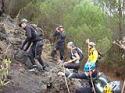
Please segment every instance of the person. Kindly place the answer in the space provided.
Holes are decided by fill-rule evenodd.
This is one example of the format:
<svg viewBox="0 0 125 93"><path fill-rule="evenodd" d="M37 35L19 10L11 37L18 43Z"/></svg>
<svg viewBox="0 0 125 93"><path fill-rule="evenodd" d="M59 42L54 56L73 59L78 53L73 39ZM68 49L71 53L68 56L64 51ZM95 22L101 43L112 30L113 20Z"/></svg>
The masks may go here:
<svg viewBox="0 0 125 93"><path fill-rule="evenodd" d="M35 58L42 66L43 71L45 68L45 66L42 59L41 58L43 44L43 40L37 33L36 29L34 29L29 23L28 25L28 21L25 19L23 19L19 25L19 26L23 28L26 33L26 38L21 47L22 50L27 51L29 50L29 57L33 65L31 68L34 67L36 67Z"/></svg>
<svg viewBox="0 0 125 93"><path fill-rule="evenodd" d="M95 65L98 59L98 55L99 57L98 52L95 47L97 45L93 42L89 42L89 40L86 40L86 42L88 45L88 58L87 63L90 62L91 63L95 63Z"/></svg>
<svg viewBox="0 0 125 93"><path fill-rule="evenodd" d="M108 93L121 93L120 82L118 81L110 81L108 77L104 74L102 72L98 72L96 68L96 65L93 63L88 62L88 63L85 64L83 68L84 72L75 73L69 74L68 75L65 73L58 73L58 75L63 76L65 76L69 78L70 79L78 79L82 81L80 81L81 85L77 87L77 90L76 88L75 93L104 93L105 90L106 91L113 91ZM106 93L108 92L105 92Z"/></svg>
<svg viewBox="0 0 125 93"><path fill-rule="evenodd" d="M82 85L78 88L77 88L75 93L93 93L93 88L92 83L90 79L90 78L95 79L97 77L98 73L96 69L96 65L93 63L89 63L89 62L85 64L83 70L85 71L83 72L73 73L67 74L66 72L64 73L60 72L59 74L58 72L58 75L65 76L70 79L74 78L75 79L79 79L83 80L83 79L87 81L88 82L83 81L85 82L81 82L84 84L80 84Z"/></svg>
<svg viewBox="0 0 125 93"><path fill-rule="evenodd" d="M89 79L92 75L92 78L96 78L97 74L96 65L93 63L88 63L90 62L86 63L84 66L84 70L83 68L84 72L82 73L73 73L72 75L68 76L68 78L72 78L85 79Z"/></svg>
<svg viewBox="0 0 125 93"><path fill-rule="evenodd" d="M24 28L22 23L27 23L24 25L28 24L28 20L24 18L23 20L22 18L20 25L19 23L20 28L22 25L22 27L26 32L25 34L27 37L22 44L20 49L24 51L27 51L29 48L32 42L31 39L28 39L32 36L29 34L32 34L28 32L29 31L24 29L26 28Z"/></svg>
<svg viewBox="0 0 125 93"><path fill-rule="evenodd" d="M54 31L53 37L56 37L57 39L57 41L53 50L51 54L52 57L54 58L57 53L58 52L59 52L59 56L58 61L59 62L64 60L64 53L65 41L66 35L65 34L64 27L63 26L59 26L58 28L57 26L55 33Z"/></svg>
<svg viewBox="0 0 125 93"><path fill-rule="evenodd" d="M73 69L75 72L79 72L78 71L80 67L80 61L82 61L83 57L83 53L81 49L75 46L73 42L68 42L67 47L70 51L69 56L70 56L70 60L69 61L64 63L64 67L69 69Z"/></svg>

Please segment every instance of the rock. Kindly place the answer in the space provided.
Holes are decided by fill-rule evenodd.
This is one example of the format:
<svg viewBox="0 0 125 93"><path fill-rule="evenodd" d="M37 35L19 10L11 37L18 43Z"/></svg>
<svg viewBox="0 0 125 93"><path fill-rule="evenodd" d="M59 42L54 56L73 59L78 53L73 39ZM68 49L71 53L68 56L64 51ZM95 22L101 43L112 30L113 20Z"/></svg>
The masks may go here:
<svg viewBox="0 0 125 93"><path fill-rule="evenodd" d="M30 68L32 65L27 53L25 51L19 50L14 54L14 59L17 61L21 62L21 63L26 65L26 67Z"/></svg>

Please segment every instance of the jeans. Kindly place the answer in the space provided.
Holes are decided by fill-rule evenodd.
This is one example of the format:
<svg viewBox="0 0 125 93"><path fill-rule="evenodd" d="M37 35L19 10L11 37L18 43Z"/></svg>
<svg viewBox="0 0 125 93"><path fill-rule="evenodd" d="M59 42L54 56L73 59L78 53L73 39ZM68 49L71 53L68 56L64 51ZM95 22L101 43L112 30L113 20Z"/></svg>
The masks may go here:
<svg viewBox="0 0 125 93"><path fill-rule="evenodd" d="M75 93L93 93L92 90L92 88L90 87L81 87L77 89L76 89Z"/></svg>
<svg viewBox="0 0 125 93"><path fill-rule="evenodd" d="M90 77L88 75L87 77L85 73L76 73L72 74L73 75L69 78L73 78L82 79L89 80L88 83L89 81L89 86L88 87L84 87L83 84L80 88L76 89L76 92L74 93L93 93L92 90L92 85L90 79ZM97 71L93 72L92 76L94 79L97 75L97 72L95 72ZM84 82L83 81L83 83L84 83Z"/></svg>
<svg viewBox="0 0 125 93"><path fill-rule="evenodd" d="M69 78L74 78L81 79L90 80L88 81L90 85L91 86L86 87L82 86L80 88L76 89L76 92L74 93L93 93L92 90L92 85L90 79L91 78L85 75L87 74L83 73L76 73L72 74L73 75ZM94 78L98 75L97 74L95 71L92 75L93 79ZM84 83L84 82L83 81L83 83Z"/></svg>
<svg viewBox="0 0 125 93"><path fill-rule="evenodd" d="M64 58L64 45L60 46L58 46L60 45L56 46L53 50L51 54L52 57L54 58L57 53L58 50L60 55L60 60L63 60Z"/></svg>
<svg viewBox="0 0 125 93"><path fill-rule="evenodd" d="M90 77L88 75L87 77L85 73L75 73L71 75L73 76L69 77L71 78L84 79L88 80ZM93 72L92 76L94 79L97 75L97 72L95 72L97 71Z"/></svg>

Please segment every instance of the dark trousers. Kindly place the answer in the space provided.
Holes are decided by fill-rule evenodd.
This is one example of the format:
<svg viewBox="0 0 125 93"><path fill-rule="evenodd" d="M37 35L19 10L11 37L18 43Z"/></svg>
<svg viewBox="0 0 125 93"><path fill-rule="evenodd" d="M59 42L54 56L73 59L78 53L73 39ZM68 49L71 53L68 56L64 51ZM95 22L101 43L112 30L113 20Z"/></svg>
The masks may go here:
<svg viewBox="0 0 125 93"><path fill-rule="evenodd" d="M92 88L90 87L82 87L77 89L76 89L75 93L93 93L92 90Z"/></svg>
<svg viewBox="0 0 125 93"><path fill-rule="evenodd" d="M29 43L28 41L23 50L26 51L27 51L32 43L30 40Z"/></svg>
<svg viewBox="0 0 125 93"><path fill-rule="evenodd" d="M85 73L74 73L71 77L71 78L82 79L86 79L87 80L91 78L88 76L87 77ZM93 72L92 77L95 78L97 77L97 72L95 72L97 71Z"/></svg>
<svg viewBox="0 0 125 93"><path fill-rule="evenodd" d="M64 67L70 69L74 69L78 71L80 66L80 64L78 63L68 63L70 64L65 64Z"/></svg>
<svg viewBox="0 0 125 93"><path fill-rule="evenodd" d="M54 58L57 53L57 51L59 51L60 59L61 60L65 59L64 58L64 45L60 46L56 46L53 50L51 54L52 57Z"/></svg>
<svg viewBox="0 0 125 93"><path fill-rule="evenodd" d="M37 41L33 42L33 43L30 49L29 53L29 57L33 65L35 65L35 59L38 60L39 64L40 63L43 67L44 65L43 61L41 57L43 44L42 41Z"/></svg>
<svg viewBox="0 0 125 93"><path fill-rule="evenodd" d="M75 73L70 77L72 78L81 79L90 80L88 82L89 84L90 85L85 87L84 85L83 87L84 83L83 81L83 85L79 88L75 90L77 91L74 93L93 93L92 90L92 85L90 79L91 78L85 75L87 74L83 73ZM93 79L94 78L97 76L97 72L94 72L92 75Z"/></svg>

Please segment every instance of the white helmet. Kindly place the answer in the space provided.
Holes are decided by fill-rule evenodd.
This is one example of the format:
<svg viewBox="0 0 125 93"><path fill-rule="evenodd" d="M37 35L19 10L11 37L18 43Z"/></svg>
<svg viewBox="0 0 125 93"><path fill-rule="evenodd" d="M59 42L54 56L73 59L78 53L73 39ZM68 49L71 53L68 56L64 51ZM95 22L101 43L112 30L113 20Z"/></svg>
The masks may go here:
<svg viewBox="0 0 125 93"><path fill-rule="evenodd" d="M67 46L70 47L74 47L75 46L73 42L68 42Z"/></svg>
<svg viewBox="0 0 125 93"><path fill-rule="evenodd" d="M24 19L21 20L21 23L27 23L28 21L28 20L24 18Z"/></svg>
<svg viewBox="0 0 125 93"><path fill-rule="evenodd" d="M34 27L37 27L37 25L35 24L30 24Z"/></svg>

